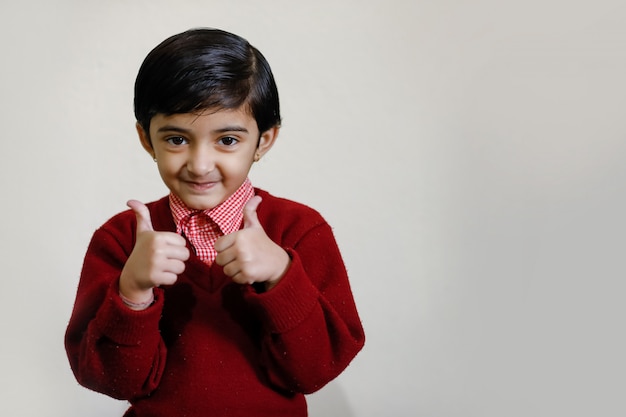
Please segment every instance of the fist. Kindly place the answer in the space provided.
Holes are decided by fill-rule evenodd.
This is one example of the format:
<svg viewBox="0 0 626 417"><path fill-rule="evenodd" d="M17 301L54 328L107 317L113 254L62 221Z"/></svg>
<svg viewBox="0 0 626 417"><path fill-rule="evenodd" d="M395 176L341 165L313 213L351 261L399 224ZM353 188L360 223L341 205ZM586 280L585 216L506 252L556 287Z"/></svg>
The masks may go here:
<svg viewBox="0 0 626 417"><path fill-rule="evenodd" d="M120 291L123 296L132 301L140 303L152 296L152 287L172 284L177 280L177 276L185 270L184 262L190 257L185 238L175 233L154 231L148 208L141 202L131 199L127 204L134 211L137 220L136 241L133 249L122 271L120 279Z"/></svg>
<svg viewBox="0 0 626 417"><path fill-rule="evenodd" d="M290 258L286 251L271 240L265 232L257 216L256 210L262 199L258 195L249 200L244 209L244 228L231 234L220 237L215 244L215 249L218 254L216 258L216 263L222 266L225 274L232 278L234 282L241 284L251 284L257 282L266 282L266 289L270 289L277 284L286 271L290 263Z"/></svg>

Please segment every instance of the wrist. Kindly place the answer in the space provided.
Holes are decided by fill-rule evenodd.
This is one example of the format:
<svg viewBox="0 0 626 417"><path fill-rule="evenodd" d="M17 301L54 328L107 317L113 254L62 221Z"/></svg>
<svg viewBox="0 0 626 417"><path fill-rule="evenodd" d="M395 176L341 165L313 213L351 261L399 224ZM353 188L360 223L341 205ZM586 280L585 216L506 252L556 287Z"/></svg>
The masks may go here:
<svg viewBox="0 0 626 417"><path fill-rule="evenodd" d="M136 302L137 298L131 299L127 297L123 294L120 289L119 295L123 303L128 307L133 310L138 311L144 310L152 305L155 300L154 293L151 289L147 298L142 298L142 301L137 301Z"/></svg>
<svg viewBox="0 0 626 417"><path fill-rule="evenodd" d="M150 306L154 301L154 292L152 287L148 288L138 288L126 279L125 278L123 273L119 281L119 295L125 305L134 310L142 310Z"/></svg>
<svg viewBox="0 0 626 417"><path fill-rule="evenodd" d="M285 253L285 259L284 266L280 271L275 278L265 281L265 291L268 291L275 287L282 279L288 270L291 263L291 258L287 252L285 250L284 255Z"/></svg>

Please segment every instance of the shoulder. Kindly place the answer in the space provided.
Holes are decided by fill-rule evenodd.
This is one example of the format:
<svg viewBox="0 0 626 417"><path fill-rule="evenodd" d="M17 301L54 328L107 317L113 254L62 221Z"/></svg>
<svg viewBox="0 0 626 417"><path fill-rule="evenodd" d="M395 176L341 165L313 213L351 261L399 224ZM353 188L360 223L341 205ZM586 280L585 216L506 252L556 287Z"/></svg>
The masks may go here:
<svg viewBox="0 0 626 417"><path fill-rule="evenodd" d="M324 222L324 220L319 212L312 208L304 204L280 197L275 196L264 190L255 187L255 194L263 198L259 208L259 212L262 212L266 215L280 215L281 217L304 218L310 221L319 222Z"/></svg>
<svg viewBox="0 0 626 417"><path fill-rule="evenodd" d="M291 231L303 233L318 226L327 225L326 221L318 211L306 205L287 199L275 196L264 190L255 188L255 194L263 198L257 210L257 213L261 222L266 230L273 230L285 232L290 230Z"/></svg>

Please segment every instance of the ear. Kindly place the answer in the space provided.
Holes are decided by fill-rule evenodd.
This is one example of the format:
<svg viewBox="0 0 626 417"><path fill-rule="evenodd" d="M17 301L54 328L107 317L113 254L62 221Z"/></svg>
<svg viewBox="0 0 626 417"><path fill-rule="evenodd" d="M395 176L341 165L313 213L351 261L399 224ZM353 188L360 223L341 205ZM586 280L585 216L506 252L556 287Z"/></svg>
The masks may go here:
<svg viewBox="0 0 626 417"><path fill-rule="evenodd" d="M279 126L274 126L261 134L255 155L260 158L264 155L271 149L275 142L277 138L279 131Z"/></svg>
<svg viewBox="0 0 626 417"><path fill-rule="evenodd" d="M143 128L138 121L136 124L136 128L142 147L151 155L154 160L155 156L155 152L152 145L150 140L149 135Z"/></svg>

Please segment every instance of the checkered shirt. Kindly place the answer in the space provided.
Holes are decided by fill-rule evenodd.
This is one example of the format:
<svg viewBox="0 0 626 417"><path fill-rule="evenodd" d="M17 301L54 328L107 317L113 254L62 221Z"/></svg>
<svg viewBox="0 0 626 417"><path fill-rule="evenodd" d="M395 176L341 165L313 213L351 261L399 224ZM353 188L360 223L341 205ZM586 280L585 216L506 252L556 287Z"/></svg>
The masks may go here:
<svg viewBox="0 0 626 417"><path fill-rule="evenodd" d="M170 206L176 227L177 233L188 239L199 258L209 265L213 263L217 255L213 245L219 237L232 233L240 229L243 219L243 209L245 205L254 195L254 190L250 180L246 179L242 185L228 198L221 204L210 210L194 210L187 207L179 197L172 193L169 195Z"/></svg>

